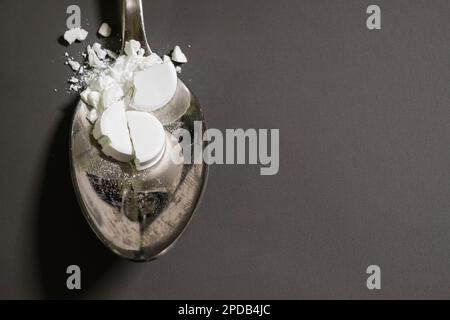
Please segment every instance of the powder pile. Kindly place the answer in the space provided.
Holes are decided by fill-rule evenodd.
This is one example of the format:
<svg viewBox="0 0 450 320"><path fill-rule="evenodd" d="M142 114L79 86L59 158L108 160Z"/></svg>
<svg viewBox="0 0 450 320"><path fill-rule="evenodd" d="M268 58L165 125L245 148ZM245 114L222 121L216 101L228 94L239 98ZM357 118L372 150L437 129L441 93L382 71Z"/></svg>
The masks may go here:
<svg viewBox="0 0 450 320"><path fill-rule="evenodd" d="M132 40L125 43L123 55L119 55L112 51L104 48L98 42L87 46L86 52L82 53L84 61L78 62L66 52L66 63L74 73L68 80L70 90L79 93L86 110L86 118L93 124L92 134L99 144L104 154L118 161L125 162L133 161L138 170L146 169L158 162L165 150L166 134L164 128L158 119L153 115L153 111L165 107L175 95L178 81L177 75L181 70L180 64L187 63L187 58L179 46L175 47L170 56L166 55L161 57L155 53L145 56L145 51L137 41ZM74 39L86 38L84 32L72 29L66 32L68 44ZM106 24L102 24L98 32L102 37L108 37L111 33L111 28Z"/></svg>

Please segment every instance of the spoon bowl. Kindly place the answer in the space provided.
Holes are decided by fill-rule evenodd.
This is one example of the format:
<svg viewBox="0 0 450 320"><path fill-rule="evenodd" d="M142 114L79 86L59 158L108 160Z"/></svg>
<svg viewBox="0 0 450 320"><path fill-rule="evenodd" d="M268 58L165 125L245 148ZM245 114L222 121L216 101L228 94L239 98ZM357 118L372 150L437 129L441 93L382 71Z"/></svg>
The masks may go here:
<svg viewBox="0 0 450 320"><path fill-rule="evenodd" d="M166 132L166 148L163 156L156 165L142 171L137 171L133 164L118 162L104 155L92 135L92 125L86 118L88 110L85 104L80 101L75 111L71 131L70 153L73 184L83 213L92 229L108 248L121 257L135 261L148 261L159 257L171 247L186 229L198 204L207 181L208 167L205 163L198 164L172 161L182 153L182 148L173 135L174 131L181 128L188 130L194 138L194 122L201 122L203 131L207 130L202 111L197 99L179 78L175 95L167 105L153 113L162 123ZM139 42L149 55L151 50L146 40L143 18L141 0L123 0L123 43L133 39ZM202 150L206 143L196 138L190 146L192 155L195 150Z"/></svg>

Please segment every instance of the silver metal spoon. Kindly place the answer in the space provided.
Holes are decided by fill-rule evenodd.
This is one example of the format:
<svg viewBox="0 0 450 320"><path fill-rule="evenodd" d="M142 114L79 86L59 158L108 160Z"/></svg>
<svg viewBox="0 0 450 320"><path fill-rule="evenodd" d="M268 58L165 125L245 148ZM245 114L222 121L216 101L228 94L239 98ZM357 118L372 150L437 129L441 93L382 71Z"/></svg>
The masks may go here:
<svg viewBox="0 0 450 320"><path fill-rule="evenodd" d="M73 183L81 208L90 226L104 244L117 255L135 261L146 261L154 259L166 252L176 241L187 227L199 201L207 180L208 167L205 163L199 164L183 163L177 165L171 160L171 156L182 152L178 142L171 137L171 133L178 128L187 129L194 138L194 121L201 121L203 133L207 127L198 101L182 81L178 79L178 87L175 95L169 104L153 113L163 123L167 136L165 154L158 164L143 171L137 171L133 164L121 163L105 156L92 136L92 126L86 118L87 108L81 101L76 108L72 126L70 152ZM151 51L146 39L141 0L123 0L123 43L132 39L139 41L149 55ZM201 138L194 141L190 146L192 152L206 146Z"/></svg>

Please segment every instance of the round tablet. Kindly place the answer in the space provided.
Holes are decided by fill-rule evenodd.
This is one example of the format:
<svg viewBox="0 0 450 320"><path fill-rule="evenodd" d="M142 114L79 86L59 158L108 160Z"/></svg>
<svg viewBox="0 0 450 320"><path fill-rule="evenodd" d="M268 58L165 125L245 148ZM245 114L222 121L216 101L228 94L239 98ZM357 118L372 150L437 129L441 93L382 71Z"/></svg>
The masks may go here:
<svg viewBox="0 0 450 320"><path fill-rule="evenodd" d="M160 121L150 113L137 111L128 111L127 114L128 126L131 140L133 145L135 157L135 162L137 170L142 170L151 167L159 161L164 153L165 148L166 136L164 128Z"/></svg>

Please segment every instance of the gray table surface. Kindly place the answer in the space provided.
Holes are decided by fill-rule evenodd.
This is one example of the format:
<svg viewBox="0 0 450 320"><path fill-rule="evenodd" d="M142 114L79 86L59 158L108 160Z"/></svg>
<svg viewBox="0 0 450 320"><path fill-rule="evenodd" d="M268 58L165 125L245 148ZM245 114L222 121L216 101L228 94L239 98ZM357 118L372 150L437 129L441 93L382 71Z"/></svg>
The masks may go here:
<svg viewBox="0 0 450 320"><path fill-rule="evenodd" d="M419 1L247 0L210 1L144 0L148 35L154 50L165 54L174 44L192 45L186 52L190 59L181 76L200 98L210 128L280 128L280 174L262 177L257 166L213 166L205 195L191 226L177 245L167 256L150 263L138 264L118 259L105 249L90 230L77 205L69 176L68 131L76 96L65 93L68 69L63 63L65 50L74 55L96 39L95 33L100 23L107 20L118 31L119 22L113 1L21 0L0 3L0 52L1 140L0 298L96 298L183 299L250 298L254 299L347 298L450 298L450 2L446 0ZM66 48L57 41L65 29L66 7L73 2L82 6L83 26L91 33L87 42ZM65 289L66 267L71 264L81 265L83 290L71 293ZM382 8L382 31L370 31L365 28L366 7L373 2ZM369 291L366 287L366 268L373 263L382 268L382 291Z"/></svg>

